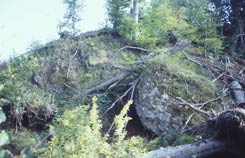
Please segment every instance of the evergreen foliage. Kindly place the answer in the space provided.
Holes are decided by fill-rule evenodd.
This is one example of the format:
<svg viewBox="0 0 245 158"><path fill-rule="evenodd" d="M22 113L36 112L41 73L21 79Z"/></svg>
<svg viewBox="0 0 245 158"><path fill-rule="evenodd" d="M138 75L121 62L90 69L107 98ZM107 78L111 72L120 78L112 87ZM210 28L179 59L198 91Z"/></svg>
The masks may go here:
<svg viewBox="0 0 245 158"><path fill-rule="evenodd" d="M129 7L130 3L131 0L107 0L107 7L109 19L113 26L113 28L115 31L119 31L121 29L119 29L123 23L123 20L126 15L128 7Z"/></svg>
<svg viewBox="0 0 245 158"><path fill-rule="evenodd" d="M185 0L173 0L175 1L171 1L171 6L173 6L177 11L181 10L177 8L184 8L185 12L185 17L189 25L194 28L194 31L186 34L189 39L201 46L202 46L204 54L206 55L212 53L218 54L221 53L222 49L222 42L220 37L218 34L217 29L220 25L217 15L216 11L213 10L210 3L208 1L204 0L194 0L190 2L191 1Z"/></svg>
<svg viewBox="0 0 245 158"><path fill-rule="evenodd" d="M81 0L63 0L63 2L67 7L66 13L65 14L63 18L64 18L62 22L61 21L58 27L59 27L59 32L66 31L70 32L74 38L80 31L80 30L77 25L81 19L81 15L80 15L83 8L83 4Z"/></svg>
<svg viewBox="0 0 245 158"><path fill-rule="evenodd" d="M245 1L243 0L225 0L227 1L221 0L212 0L211 2L213 3L215 11L218 13L219 19L221 26L218 28L221 36L222 36L225 50L226 54L232 55L234 56L236 55L245 57L245 33L244 35L245 27Z"/></svg>
<svg viewBox="0 0 245 158"><path fill-rule="evenodd" d="M129 39L135 39L137 44L144 47L153 47L161 45L165 45L172 40L170 40L170 36L174 36L178 41L182 39L188 39L194 43L196 43L198 47L200 47L202 51L206 56L212 54L217 54L221 53L222 49L222 42L218 34L217 29L219 25L217 17L214 11L210 9L209 3L205 0L200 1L196 0L190 2L187 0L181 1L177 0L171 1L153 0L148 4L141 1L141 7L140 18L139 23L135 23L128 12L130 9L129 1L119 1L113 0L108 2L108 11L109 19L113 26L114 31L118 32L121 35ZM135 32L139 32L135 34L139 37L134 38Z"/></svg>

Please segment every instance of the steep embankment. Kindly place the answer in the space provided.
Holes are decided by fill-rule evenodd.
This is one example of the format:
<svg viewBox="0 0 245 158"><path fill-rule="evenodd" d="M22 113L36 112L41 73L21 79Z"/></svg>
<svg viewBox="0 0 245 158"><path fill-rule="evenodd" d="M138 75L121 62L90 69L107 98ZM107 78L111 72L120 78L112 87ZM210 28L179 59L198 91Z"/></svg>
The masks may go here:
<svg viewBox="0 0 245 158"><path fill-rule="evenodd" d="M7 121L0 127L7 129L10 136L10 143L5 147L17 156L26 152L33 153L49 139L52 133L47 130L48 124L56 117L62 114L65 110L72 109L82 104L90 105L91 97L95 95L99 98L98 103L104 125L103 131L113 132L113 126L112 119L130 99L135 100L135 104L131 108L129 115L136 119L128 123L129 136L144 133L147 129L153 135L162 136L163 140L152 144L153 148L159 145L179 144L192 141L198 138L197 136L201 137L200 133L192 130L196 125L206 120L199 115L192 113L190 106L186 106L189 102L194 103L198 106L197 111L211 109L214 111L222 108L217 103L221 101L223 104L231 101L229 94L216 88L215 84L220 86L224 84L216 84L219 78L191 60L186 54L194 54L197 50L186 41L179 43L171 48L158 48L154 50L145 49L137 47L132 47L133 43L124 39L117 35L101 31L97 32L88 32L76 38L67 37L48 43L46 46L36 49L4 64L0 74L1 87L0 91L1 103L3 110L7 116ZM19 143L22 139L26 139L25 143L21 145Z"/></svg>

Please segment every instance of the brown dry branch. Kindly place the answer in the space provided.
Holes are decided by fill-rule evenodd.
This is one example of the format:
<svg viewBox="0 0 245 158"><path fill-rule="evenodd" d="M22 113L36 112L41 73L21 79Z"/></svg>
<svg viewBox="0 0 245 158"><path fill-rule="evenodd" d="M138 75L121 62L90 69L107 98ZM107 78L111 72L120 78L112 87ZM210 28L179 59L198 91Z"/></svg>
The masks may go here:
<svg viewBox="0 0 245 158"><path fill-rule="evenodd" d="M137 50L145 52L150 52L161 53L161 52L153 50L143 48L139 47L129 46L125 46L123 47L118 50L119 52L123 50L128 49Z"/></svg>
<svg viewBox="0 0 245 158"><path fill-rule="evenodd" d="M187 126L193 117L194 115L194 113L192 113L187 119L183 127L180 132L179 131L178 138L174 141L173 145L175 145L175 144L179 138L179 136L180 136L184 133ZM219 97L212 99L205 102L204 103L192 104L193 107L199 107L197 108L201 109L206 105L213 102L217 101L221 99L222 98Z"/></svg>
<svg viewBox="0 0 245 158"><path fill-rule="evenodd" d="M236 80L242 85L245 86L245 80L243 75L245 74L239 72L243 72L243 66L238 65L238 64L233 62L227 63L223 63L221 62L217 59L210 59L184 54L187 59L202 67L204 67L208 69L215 77L213 81L222 80L224 81L228 86L231 81Z"/></svg>
<svg viewBox="0 0 245 158"><path fill-rule="evenodd" d="M179 97L176 97L177 101L178 100L182 102L177 104L187 105L191 110L193 110L195 112L202 114L205 118L209 118L213 116L213 113L212 112L208 112L204 110L203 110L199 107L198 107L195 105L187 102L183 99ZM202 105L204 105L203 103Z"/></svg>
<svg viewBox="0 0 245 158"><path fill-rule="evenodd" d="M102 115L102 116L104 115L113 108L116 104L116 103L120 101L130 93L128 92L131 92L130 96L128 100L133 100L134 97L135 89L139 81L139 78L138 78L132 82L130 87L119 97L115 100L112 104ZM111 134L110 133L114 126L115 125L114 121L113 121L109 128L107 132L107 134Z"/></svg>
<svg viewBox="0 0 245 158"><path fill-rule="evenodd" d="M119 82L125 79L132 74L133 71L131 70L127 70L122 72L121 73L114 77L98 85L88 89L83 92L82 93L83 96L85 96L94 92L99 91L117 82Z"/></svg>
<svg viewBox="0 0 245 158"><path fill-rule="evenodd" d="M11 124L15 130L15 134L16 133L24 127L29 129L38 130L36 129L40 127L40 129L44 127L49 122L51 122L54 116L54 110L46 106L35 106L30 103L26 102L23 105L23 106L16 108L15 105L11 104L7 104L4 108L4 113L7 114L8 117L7 122L14 122L13 124L11 123Z"/></svg>
<svg viewBox="0 0 245 158"><path fill-rule="evenodd" d="M167 54L172 55L173 55L179 51L182 50L191 44L191 42L187 40L182 40L184 41L181 41L175 44L174 47L173 47L167 51Z"/></svg>
<svg viewBox="0 0 245 158"><path fill-rule="evenodd" d="M126 91L113 102L109 108L107 108L107 110L102 114L104 115L113 108L116 104L117 103L121 101L122 101L122 99L128 95L130 92L130 96L128 100L133 100L135 89L139 81L139 78L138 78L135 80L131 83L130 83L131 85Z"/></svg>

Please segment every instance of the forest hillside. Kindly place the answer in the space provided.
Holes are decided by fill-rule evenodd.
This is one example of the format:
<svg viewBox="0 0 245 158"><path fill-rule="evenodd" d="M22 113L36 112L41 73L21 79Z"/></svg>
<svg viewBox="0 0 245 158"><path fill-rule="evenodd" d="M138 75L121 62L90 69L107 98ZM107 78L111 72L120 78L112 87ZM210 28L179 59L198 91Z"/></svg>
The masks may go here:
<svg viewBox="0 0 245 158"><path fill-rule="evenodd" d="M79 20L76 14L79 10L79 1L75 0L71 1L66 0L67 9L70 16L64 16L64 22L59 25L59 32L60 38L43 45L33 45L29 51L0 65L0 148L0 157L49 158L92 158L109 157L122 158L133 157L180 158L196 157L203 158L213 156L222 158L229 157L243 157L244 151L245 128L244 124L245 116L245 91L245 68L243 30L231 31L227 23L223 20L230 20L230 24L234 27L239 27L244 20L243 11L237 13L236 6L230 0L231 14L225 19L223 13L225 4L216 1L196 0L192 1L178 0L168 1L154 0L150 2L134 0L108 0L107 5L109 20L111 25L99 30L80 33L76 25Z"/></svg>

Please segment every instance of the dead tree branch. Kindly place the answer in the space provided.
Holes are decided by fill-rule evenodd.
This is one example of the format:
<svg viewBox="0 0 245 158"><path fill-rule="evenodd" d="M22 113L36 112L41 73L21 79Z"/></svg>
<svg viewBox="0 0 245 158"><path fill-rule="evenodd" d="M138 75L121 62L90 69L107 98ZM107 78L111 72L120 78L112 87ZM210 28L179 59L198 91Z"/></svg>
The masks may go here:
<svg viewBox="0 0 245 158"><path fill-rule="evenodd" d="M204 118L211 118L212 115L211 112L208 112L201 109L197 107L196 106L196 105L191 104L187 102L181 98L179 97L177 97L175 98L181 101L180 105L181 104L187 105L191 110L193 110L195 112L202 114L204 116L206 117Z"/></svg>
<svg viewBox="0 0 245 158"><path fill-rule="evenodd" d="M173 47L166 52L170 55L172 55L179 51L183 49L191 44L191 42L187 40L182 40L184 41L180 41L180 42L175 44L174 47Z"/></svg>
<svg viewBox="0 0 245 158"><path fill-rule="evenodd" d="M187 59L202 67L203 67L207 68L214 77L214 82L223 78L225 79L225 82L228 86L229 84L228 82L227 84L226 78L233 81L234 80L238 81L241 85L245 86L245 80L243 74L244 73L239 73L243 71L243 67L242 66L238 66L235 64L230 62L228 66L226 63L223 63L216 59L209 59L193 56L187 55L184 53ZM230 80L229 82L231 82Z"/></svg>
<svg viewBox="0 0 245 158"><path fill-rule="evenodd" d="M153 50L143 48L139 47L127 46L125 46L121 48L117 51L123 51L121 50L128 49L137 50L145 52L150 52L161 53L161 52Z"/></svg>
<svg viewBox="0 0 245 158"><path fill-rule="evenodd" d="M113 108L116 104L117 103L120 101L130 93L128 92L131 92L129 100L133 100L135 89L139 81L139 78L137 79L132 82L130 87L119 97L114 101L111 105L103 114L104 115Z"/></svg>
<svg viewBox="0 0 245 158"><path fill-rule="evenodd" d="M99 91L113 84L113 83L121 81L128 77L128 76L132 74L132 70L129 70L125 71L114 77L96 86L86 90L87 91L82 92L83 95L87 95L97 91Z"/></svg>
<svg viewBox="0 0 245 158"><path fill-rule="evenodd" d="M151 53L146 56L142 59L135 61L132 68L128 70L124 71L118 75L96 86L86 90L83 92L82 93L84 96L100 90L104 89L104 88L109 86L115 83L119 82L123 80L132 74L133 71L143 64L147 63L149 60L151 58L157 55L162 52L154 52L156 53ZM173 48L169 49L166 53L171 52L171 54L173 54L182 49L183 49L189 45L189 44L191 44L186 41L181 41L180 43L176 44Z"/></svg>

